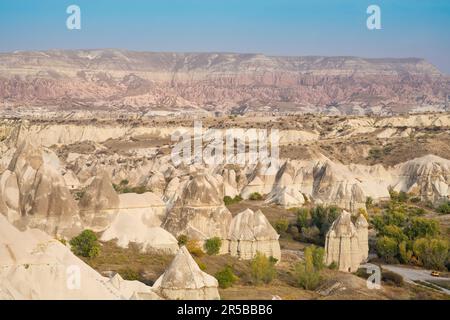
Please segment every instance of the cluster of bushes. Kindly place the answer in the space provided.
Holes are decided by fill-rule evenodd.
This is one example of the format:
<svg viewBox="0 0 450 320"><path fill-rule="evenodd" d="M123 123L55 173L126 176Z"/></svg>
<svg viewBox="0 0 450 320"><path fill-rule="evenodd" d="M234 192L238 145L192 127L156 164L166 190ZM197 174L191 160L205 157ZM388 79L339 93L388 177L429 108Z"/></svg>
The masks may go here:
<svg viewBox="0 0 450 320"><path fill-rule="evenodd" d="M239 278L235 275L231 266L227 265L221 270L215 274L215 277L218 281L220 289L221 288L225 289L232 286Z"/></svg>
<svg viewBox="0 0 450 320"><path fill-rule="evenodd" d="M306 248L304 252L304 262L298 263L295 267L295 275L298 286L306 290L314 290L321 284L323 277L322 279L321 271L324 267L324 249L313 245Z"/></svg>
<svg viewBox="0 0 450 320"><path fill-rule="evenodd" d="M320 245L324 245L326 234L334 220L340 215L341 211L337 206L325 206L319 205L310 209L306 208L300 208L297 212L297 226L299 233L298 240L313 243Z"/></svg>
<svg viewBox="0 0 450 320"><path fill-rule="evenodd" d="M114 190L118 193L133 193L142 194L146 192L150 192L152 191L151 189L144 186L139 186L131 187L127 184L129 184L129 181L125 179L118 184L119 185L112 183Z"/></svg>
<svg viewBox="0 0 450 320"><path fill-rule="evenodd" d="M256 201L257 200L262 200L262 195L260 193L256 192L255 192L251 194L250 193L249 199L252 200Z"/></svg>
<svg viewBox="0 0 450 320"><path fill-rule="evenodd" d="M229 196L225 196L223 199L224 203L226 206L231 205L235 203L238 203L243 200L241 196L239 195L237 195L233 198Z"/></svg>
<svg viewBox="0 0 450 320"><path fill-rule="evenodd" d="M439 205L437 209L438 212L442 214L450 214L450 201L445 201L445 202Z"/></svg>
<svg viewBox="0 0 450 320"><path fill-rule="evenodd" d="M189 239L186 243L186 247L187 249L190 253L192 255L195 257L202 257L204 254L204 252L201 247L198 241L196 240Z"/></svg>
<svg viewBox="0 0 450 320"><path fill-rule="evenodd" d="M397 286L403 286L404 281L402 276L396 273L389 271L382 271L381 280L387 283Z"/></svg>
<svg viewBox="0 0 450 320"><path fill-rule="evenodd" d="M83 190L79 190L75 192L74 197L74 199L78 201L78 200L82 200L80 199L85 195L86 191L84 188Z"/></svg>
<svg viewBox="0 0 450 320"><path fill-rule="evenodd" d="M214 238L207 239L204 244L204 248L207 254L210 255L217 255L220 251L221 246L222 244L221 239L217 237L212 237Z"/></svg>
<svg viewBox="0 0 450 320"><path fill-rule="evenodd" d="M272 257L266 257L263 253L257 252L256 256L252 259L251 264L251 269L250 273L253 284L258 285L263 283L266 284L270 283L276 276L276 272L275 265L278 260Z"/></svg>
<svg viewBox="0 0 450 320"><path fill-rule="evenodd" d="M284 235L287 233L289 226L289 221L286 219L278 219L275 223L274 227L278 234L283 235Z"/></svg>
<svg viewBox="0 0 450 320"><path fill-rule="evenodd" d="M203 246L204 252L202 249L198 241L189 238L185 235L181 235L177 238L179 246L185 246L191 254L197 257L203 256L205 251L209 255L217 255L220 251L222 244L222 240L218 237L214 237L206 240Z"/></svg>
<svg viewBox="0 0 450 320"><path fill-rule="evenodd" d="M121 269L118 272L121 277L125 280L133 281L135 280L139 281L144 282L144 278L142 276L139 272L128 267Z"/></svg>
<svg viewBox="0 0 450 320"><path fill-rule="evenodd" d="M399 262L407 264L415 264L434 269L444 269L448 258L449 244L447 240L440 238L440 231L438 222L434 220L423 218L408 210L408 207L401 202L397 201L391 201L388 207L383 214L376 216L372 219L372 223L378 233L378 238L376 244L376 249L379 256L389 263L394 263Z"/></svg>
<svg viewBox="0 0 450 320"><path fill-rule="evenodd" d="M69 243L70 243L71 249L76 255L89 258L93 258L98 256L100 252L100 245L97 237L95 233L91 230L85 230L77 236L71 239Z"/></svg>

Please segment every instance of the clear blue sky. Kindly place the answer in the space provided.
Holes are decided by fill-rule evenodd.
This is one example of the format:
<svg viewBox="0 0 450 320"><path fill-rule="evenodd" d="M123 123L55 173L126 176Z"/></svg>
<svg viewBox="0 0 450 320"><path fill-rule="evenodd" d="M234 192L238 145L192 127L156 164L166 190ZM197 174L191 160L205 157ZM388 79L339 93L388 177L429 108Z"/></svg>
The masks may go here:
<svg viewBox="0 0 450 320"><path fill-rule="evenodd" d="M347 55L369 57L421 57L427 59L443 71L450 75L450 0L318 0L311 1L277 0L69 0L0 0L0 51L62 49L120 48L132 50L206 52L254 52L272 55ZM366 27L366 10L369 4L378 4L381 8L382 30L369 31ZM65 24L67 16L66 9L69 4L78 4L81 9L81 30L68 30Z"/></svg>

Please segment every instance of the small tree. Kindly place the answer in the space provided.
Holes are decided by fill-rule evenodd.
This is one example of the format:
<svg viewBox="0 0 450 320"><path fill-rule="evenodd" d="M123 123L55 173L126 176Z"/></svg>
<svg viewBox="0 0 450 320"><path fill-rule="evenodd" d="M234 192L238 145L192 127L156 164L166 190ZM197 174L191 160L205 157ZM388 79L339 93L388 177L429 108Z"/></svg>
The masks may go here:
<svg viewBox="0 0 450 320"><path fill-rule="evenodd" d="M100 251L100 246L96 234L91 230L85 230L77 236L71 239L69 243L70 243L72 251L77 255L90 258L93 258L99 255Z"/></svg>
<svg viewBox="0 0 450 320"><path fill-rule="evenodd" d="M304 254L304 262L298 263L295 267L295 273L298 285L302 288L308 290L315 290L319 285L322 279L320 271L323 267L323 249L312 246L306 248Z"/></svg>
<svg viewBox="0 0 450 320"><path fill-rule="evenodd" d="M218 281L220 288L224 289L232 286L238 279L238 278L234 273L231 266L227 265L221 270L215 274L215 276Z"/></svg>
<svg viewBox="0 0 450 320"><path fill-rule="evenodd" d="M408 246L406 241L404 241L399 244L399 253L400 259L402 263L406 264L410 263L413 254L412 250L410 250L409 251Z"/></svg>
<svg viewBox="0 0 450 320"><path fill-rule="evenodd" d="M371 209L373 206L373 198L369 196L370 197L366 197L366 199L365 204L367 209Z"/></svg>
<svg viewBox="0 0 450 320"><path fill-rule="evenodd" d="M443 203L438 207L437 211L442 214L450 214L450 201L447 201Z"/></svg>
<svg viewBox="0 0 450 320"><path fill-rule="evenodd" d="M309 221L310 217L309 214L309 210L305 208L301 208L297 213L297 225L300 231L304 228L309 226Z"/></svg>
<svg viewBox="0 0 450 320"><path fill-rule="evenodd" d="M284 234L286 233L289 226L289 221L286 219L280 219L276 221L275 226L276 231L280 234Z"/></svg>
<svg viewBox="0 0 450 320"><path fill-rule="evenodd" d="M262 195L260 193L256 192L255 192L251 194L250 193L249 199L252 200L262 200Z"/></svg>
<svg viewBox="0 0 450 320"><path fill-rule="evenodd" d="M406 228L406 232L409 238L413 240L417 238L432 237L436 237L439 233L439 225L438 221L419 217L414 217L410 222Z"/></svg>
<svg viewBox="0 0 450 320"><path fill-rule="evenodd" d="M188 241L188 237L185 235L180 235L177 240L178 240L178 245L180 246L187 245Z"/></svg>
<svg viewBox="0 0 450 320"><path fill-rule="evenodd" d="M258 251L256 255L251 262L251 275L253 283L257 284L266 283L270 283L276 275L275 264L277 260L272 260L267 257L263 254Z"/></svg>
<svg viewBox="0 0 450 320"><path fill-rule="evenodd" d="M217 237L212 237L214 238L207 239L204 244L204 247L208 255L216 255L220 252L221 244L221 239Z"/></svg>
<svg viewBox="0 0 450 320"><path fill-rule="evenodd" d="M391 263L395 261L395 257L397 256L398 252L398 245L396 240L388 237L387 236L383 236L379 238L378 239L376 245L378 255L383 258L386 262Z"/></svg>
<svg viewBox="0 0 450 320"><path fill-rule="evenodd" d="M233 198L229 196L225 196L223 199L224 203L226 206L230 205L234 203Z"/></svg>
<svg viewBox="0 0 450 320"><path fill-rule="evenodd" d="M186 247L189 252L194 256L198 257L202 257L204 254L197 240L188 240L186 244Z"/></svg>
<svg viewBox="0 0 450 320"><path fill-rule="evenodd" d="M420 263L427 268L431 268L435 269L444 270L446 262L449 256L449 245L448 241L441 239L435 239L421 238L414 241L413 247L414 255L418 258Z"/></svg>

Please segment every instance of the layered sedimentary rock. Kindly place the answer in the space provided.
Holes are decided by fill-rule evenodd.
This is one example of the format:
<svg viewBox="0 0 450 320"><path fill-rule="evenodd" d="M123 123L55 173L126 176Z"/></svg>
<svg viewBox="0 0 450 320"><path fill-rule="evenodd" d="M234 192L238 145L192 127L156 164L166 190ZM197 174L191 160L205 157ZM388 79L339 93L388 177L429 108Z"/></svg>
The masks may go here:
<svg viewBox="0 0 450 320"><path fill-rule="evenodd" d="M137 281L124 281L119 275L111 279L102 276L76 256L65 246L60 242L50 237L40 230L32 229L21 232L11 225L4 216L0 215L0 300L7 299L15 299L19 300L28 299L36 300L45 299L129 299L138 295L144 295L148 299L159 299L158 295L149 287Z"/></svg>
<svg viewBox="0 0 450 320"><path fill-rule="evenodd" d="M117 215L101 236L100 240L104 241L117 240L117 246L127 248L131 242L137 244L143 252L159 252L171 254L175 254L178 250L178 242L173 235L160 227L166 213L166 208L164 202L156 195L150 192L142 194L127 193L119 195L120 203Z"/></svg>
<svg viewBox="0 0 450 320"><path fill-rule="evenodd" d="M121 50L77 50L71 51L20 52L0 54L0 98L14 105L24 105L75 104L97 105L105 107L129 106L134 108L157 107L167 110L174 108L193 110L214 106L217 111L236 109L288 111L321 111L331 109L337 112L363 113L366 109L377 111L376 106L384 105L388 113L398 105L406 105L410 108L439 104L445 101L445 92L449 92L448 78L442 74L432 65L424 60L415 58L401 59L369 59L353 57L276 57L259 54L215 53L170 53L136 52ZM325 107L331 104L335 107Z"/></svg>
<svg viewBox="0 0 450 320"><path fill-rule="evenodd" d="M356 272L360 264L368 255L368 249L365 245L367 237L367 224L360 218L358 228L354 225L351 219L351 215L349 212L343 211L339 217L335 220L326 235L325 250L325 263L328 265L336 263L340 271L349 272Z"/></svg>
<svg viewBox="0 0 450 320"><path fill-rule="evenodd" d="M90 228L95 231L104 231L110 224L116 216L119 210L120 200L118 195L114 189L108 173L105 171L100 171L95 177L90 184L85 190L79 202L80 212L84 222Z"/></svg>
<svg viewBox="0 0 450 320"><path fill-rule="evenodd" d="M0 207L1 213L8 217L10 221L20 228L33 227L43 230L52 235L65 236L72 236L81 230L81 222L77 205L69 191L60 172L60 164L56 155L50 150L38 147L26 140L16 151L7 169L2 174L0 181L0 190L1 194Z"/></svg>
<svg viewBox="0 0 450 320"><path fill-rule="evenodd" d="M229 251L232 256L236 256L242 259L248 260L253 258L258 251L269 257L271 256L280 261L281 255L280 246L278 240L279 236L268 220L260 210L254 212L249 209L247 209L233 217L231 223L228 237L229 241Z"/></svg>
<svg viewBox="0 0 450 320"><path fill-rule="evenodd" d="M186 184L181 194L177 199L174 204L162 226L167 230L177 237L182 234L188 236L188 238L202 241L214 237L218 237L222 239L227 239L229 227L231 220L231 214L225 206L223 202L223 188L218 179L212 175L199 173L190 179Z"/></svg>
<svg viewBox="0 0 450 320"><path fill-rule="evenodd" d="M165 298L176 300L215 300L220 299L218 291L218 281L213 277L202 271L192 257L184 245L180 249L171 263L164 273L158 278L153 287L153 289Z"/></svg>

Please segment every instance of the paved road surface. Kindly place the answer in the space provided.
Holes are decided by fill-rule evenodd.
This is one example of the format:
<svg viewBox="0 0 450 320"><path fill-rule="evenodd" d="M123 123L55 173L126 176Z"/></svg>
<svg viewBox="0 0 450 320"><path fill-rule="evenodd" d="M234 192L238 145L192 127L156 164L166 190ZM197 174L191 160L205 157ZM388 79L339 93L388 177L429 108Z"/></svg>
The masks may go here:
<svg viewBox="0 0 450 320"><path fill-rule="evenodd" d="M383 269L391 271L398 274L402 276L406 282L415 284L414 281L421 281L430 282L431 280L448 281L450 284L450 278L436 277L431 276L431 270L422 269L418 269L400 266L388 265L380 265ZM442 291L450 295L450 290L441 287Z"/></svg>

